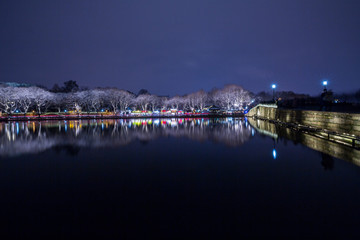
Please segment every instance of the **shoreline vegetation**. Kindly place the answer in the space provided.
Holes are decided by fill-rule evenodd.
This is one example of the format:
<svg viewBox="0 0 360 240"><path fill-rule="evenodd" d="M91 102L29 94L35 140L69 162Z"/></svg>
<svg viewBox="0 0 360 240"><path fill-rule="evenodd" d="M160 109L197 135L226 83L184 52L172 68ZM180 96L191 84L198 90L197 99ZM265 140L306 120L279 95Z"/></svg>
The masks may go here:
<svg viewBox="0 0 360 240"><path fill-rule="evenodd" d="M244 113L234 113L230 114L224 113L223 114L217 113L195 113L173 114L115 114L110 112L98 113L79 113L81 114L74 113L63 113L57 113L37 114L31 113L25 114L13 114L9 115L5 114L0 114L0 122L15 121L34 121L57 120L80 120L103 119L133 119L156 118L216 118L239 117L245 117Z"/></svg>
<svg viewBox="0 0 360 240"><path fill-rule="evenodd" d="M80 89L75 81L70 80L64 83L64 87L54 86L51 90L35 86L29 86L16 83L10 83L0 84L0 119L12 120L15 119L20 120L58 118L112 118L149 117L186 116L197 116L217 114L224 115L242 113L248 109L251 104L255 102L254 95L240 86L236 85L227 85L220 89L214 89L209 92L202 90L181 96L161 96L149 93L146 89L141 89L138 94L133 93L129 91L115 88Z"/></svg>
<svg viewBox="0 0 360 240"><path fill-rule="evenodd" d="M140 118L166 118L177 117L182 118L243 116L253 107L260 103L275 103L282 108L290 108L305 109L310 107L315 108L325 108L328 112L334 104L335 111L344 110L351 112L357 111L355 106L349 106L337 99L334 103L327 101L326 103L319 98L314 97L304 94L297 94L293 92L277 92L273 91L272 95L264 92L255 94L236 84L226 85L222 88L214 88L210 91L201 90L180 96L161 96L153 94L142 88L137 94L129 91L116 88L98 88L92 89L80 88L75 81L69 80L61 87L55 84L52 89L18 83L0 83L0 121L10 121L79 119L88 119L113 118L117 119Z"/></svg>

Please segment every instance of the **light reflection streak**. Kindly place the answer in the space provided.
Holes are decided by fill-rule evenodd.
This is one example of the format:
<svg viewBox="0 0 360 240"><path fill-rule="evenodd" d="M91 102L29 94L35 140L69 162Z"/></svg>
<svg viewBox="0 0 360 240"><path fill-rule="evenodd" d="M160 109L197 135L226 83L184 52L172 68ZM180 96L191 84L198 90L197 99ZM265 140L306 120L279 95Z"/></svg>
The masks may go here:
<svg viewBox="0 0 360 240"><path fill-rule="evenodd" d="M37 153L53 147L68 144L72 146L83 147L101 147L108 146L125 145L137 140L147 141L163 137L184 137L198 141L203 141L208 140L225 144L232 147L240 146L252 136L252 129L244 127L245 122L240 119L234 119L230 118L222 119L184 119L170 118L168 119L143 119L99 120L81 120L59 121L33 122L23 122L20 129L18 122L14 123L0 123L0 156L8 156L29 153Z"/></svg>

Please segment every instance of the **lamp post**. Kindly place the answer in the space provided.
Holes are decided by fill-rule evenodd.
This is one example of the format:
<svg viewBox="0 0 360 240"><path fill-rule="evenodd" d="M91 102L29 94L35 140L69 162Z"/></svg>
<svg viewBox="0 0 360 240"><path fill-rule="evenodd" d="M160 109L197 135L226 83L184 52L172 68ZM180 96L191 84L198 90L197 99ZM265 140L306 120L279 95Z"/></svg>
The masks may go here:
<svg viewBox="0 0 360 240"><path fill-rule="evenodd" d="M272 84L272 86L271 86L273 90L273 101L275 101L275 90L277 86L275 85L277 84Z"/></svg>
<svg viewBox="0 0 360 240"><path fill-rule="evenodd" d="M328 82L329 81L325 80L322 82L323 87L324 85L324 89L325 91L328 84Z"/></svg>

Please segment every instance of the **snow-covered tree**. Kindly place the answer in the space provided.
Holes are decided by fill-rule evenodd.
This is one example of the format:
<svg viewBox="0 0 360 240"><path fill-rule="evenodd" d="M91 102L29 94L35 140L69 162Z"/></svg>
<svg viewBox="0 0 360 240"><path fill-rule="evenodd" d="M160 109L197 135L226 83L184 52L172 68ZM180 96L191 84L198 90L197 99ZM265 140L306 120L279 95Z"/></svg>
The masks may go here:
<svg viewBox="0 0 360 240"><path fill-rule="evenodd" d="M144 111L147 111L148 106L149 106L152 99L151 95L147 94L145 94L137 96L134 100L134 104L140 109Z"/></svg>
<svg viewBox="0 0 360 240"><path fill-rule="evenodd" d="M186 103L188 107L192 110L196 109L201 110L205 107L206 104L208 99L208 95L205 91L201 90L200 91L193 93L190 94L186 96Z"/></svg>
<svg viewBox="0 0 360 240"><path fill-rule="evenodd" d="M116 88L112 88L110 89L106 89L106 100L111 107L114 113L115 113L119 110L123 110L122 111L126 110L126 108L128 108L133 98L133 95L126 91L117 89Z"/></svg>
<svg viewBox="0 0 360 240"><path fill-rule="evenodd" d="M133 101L135 97L135 95L130 93L127 91L123 90L119 90L120 92L120 100L119 98L120 104L120 110L124 111L130 106Z"/></svg>
<svg viewBox="0 0 360 240"><path fill-rule="evenodd" d="M9 114L13 113L15 110L16 109L17 97L15 90L15 88L11 87L3 87L1 88L0 89L0 105L1 111L3 111Z"/></svg>
<svg viewBox="0 0 360 240"><path fill-rule="evenodd" d="M172 108L179 109L179 108L184 106L184 101L186 100L182 97L178 96L174 96L174 97L167 99L166 98L165 105L168 108Z"/></svg>
<svg viewBox="0 0 360 240"><path fill-rule="evenodd" d="M17 97L16 97L18 104L19 107L23 110L24 114L24 115L28 112L30 108L34 103L34 98L33 93L31 90L31 88L25 87L19 87L15 89L15 90Z"/></svg>
<svg viewBox="0 0 360 240"><path fill-rule="evenodd" d="M213 103L214 103L219 106L228 110L232 109L233 108L242 109L243 105L248 103L251 101L251 97L250 92L249 92L245 90L240 86L236 85L227 85L222 89L217 89L212 91L211 96Z"/></svg>
<svg viewBox="0 0 360 240"><path fill-rule="evenodd" d="M149 100L151 110L154 111L160 104L160 98L158 96L154 95L150 95Z"/></svg>
<svg viewBox="0 0 360 240"><path fill-rule="evenodd" d="M106 94L105 90L101 89L94 89L92 90L87 90L82 92L82 105L85 105L88 111L93 111L98 112L103 105L105 100Z"/></svg>
<svg viewBox="0 0 360 240"><path fill-rule="evenodd" d="M40 110L44 109L45 112L50 105L53 98L54 100L54 94L47 91L41 88L35 87L30 87L29 90L32 94L34 103L35 103L37 110L37 111L40 115L42 111Z"/></svg>

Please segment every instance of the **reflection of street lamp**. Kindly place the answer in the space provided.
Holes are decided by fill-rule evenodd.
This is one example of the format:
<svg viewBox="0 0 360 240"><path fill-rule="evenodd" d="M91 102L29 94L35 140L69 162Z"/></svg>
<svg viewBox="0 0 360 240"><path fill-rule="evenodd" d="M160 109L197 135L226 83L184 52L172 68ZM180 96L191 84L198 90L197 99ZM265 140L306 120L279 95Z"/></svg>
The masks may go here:
<svg viewBox="0 0 360 240"><path fill-rule="evenodd" d="M324 87L325 90L328 84L328 81L326 80L325 79L322 83L322 84Z"/></svg>
<svg viewBox="0 0 360 240"><path fill-rule="evenodd" d="M272 84L272 86L271 86L273 90L273 99L275 102L275 90L277 86L275 85L277 84Z"/></svg>
<svg viewBox="0 0 360 240"><path fill-rule="evenodd" d="M273 137L273 150L272 151L273 159L276 159L277 156L276 145L275 139Z"/></svg>
<svg viewBox="0 0 360 240"><path fill-rule="evenodd" d="M272 152L274 160L275 158L276 160L277 153L275 147Z"/></svg>

